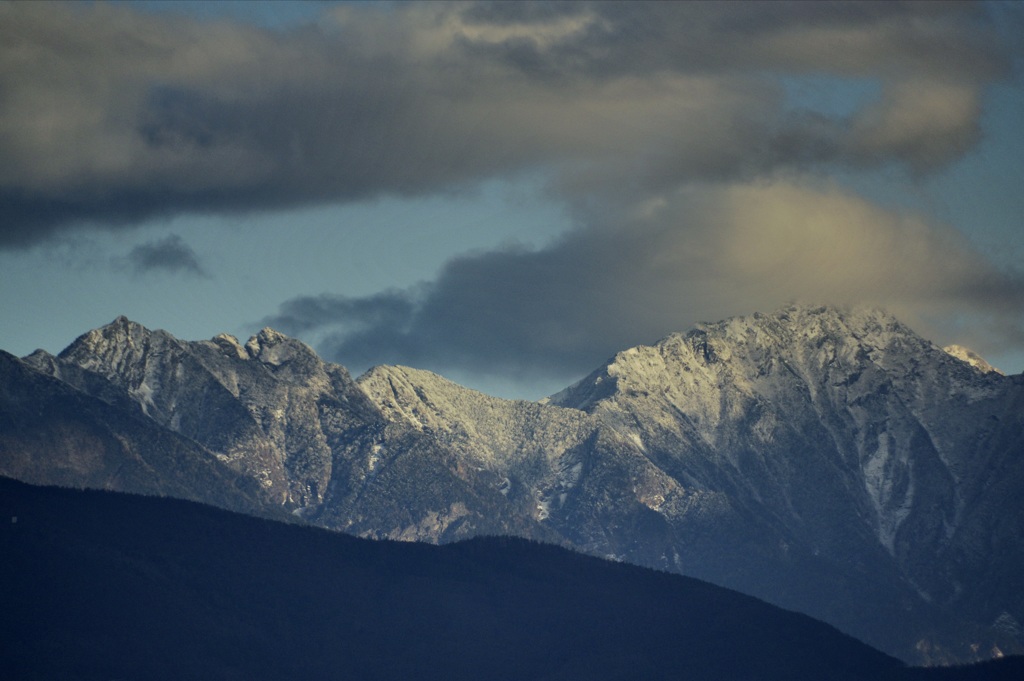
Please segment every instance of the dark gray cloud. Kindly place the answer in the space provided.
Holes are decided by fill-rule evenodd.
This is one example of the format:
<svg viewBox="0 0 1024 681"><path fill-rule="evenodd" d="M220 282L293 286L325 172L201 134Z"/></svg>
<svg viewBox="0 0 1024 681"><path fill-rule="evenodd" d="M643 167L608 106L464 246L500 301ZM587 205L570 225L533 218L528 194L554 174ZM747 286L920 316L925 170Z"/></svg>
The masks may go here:
<svg viewBox="0 0 1024 681"><path fill-rule="evenodd" d="M131 268L136 274L143 274L155 272L180 273L201 276L209 276L201 265L196 253L180 236L172 234L160 240L149 242L135 246L124 259L124 264Z"/></svg>
<svg viewBox="0 0 1024 681"><path fill-rule="evenodd" d="M277 314L264 320L264 323L297 335L314 331L325 326L344 326L351 334L367 328L389 328L394 332L402 331L406 322L415 314L417 306L414 293L407 291L392 290L364 297L352 297L326 294L296 298L282 304Z"/></svg>
<svg viewBox="0 0 1024 681"><path fill-rule="evenodd" d="M983 4L881 3L599 3L426 3L327 6L320 24L278 31L141 13L126 5L9 3L0 6L0 248L28 247L82 225L131 226L151 216L191 211L252 211L391 194L408 196L441 191L526 170L546 169L571 196L633 185L643 192L684 182L748 178L781 169L827 163L866 167L898 162L921 174L964 154L977 138L981 89L1006 73L1010 60ZM878 79L886 85L880 102L865 102L850 119L820 117L815 125L789 109L776 78L782 74L821 74Z"/></svg>
<svg viewBox="0 0 1024 681"><path fill-rule="evenodd" d="M919 326L954 309L971 309L988 333L989 347L1024 331L1024 273L999 272L951 230L910 214L887 211L832 187L781 182L700 186L627 207L591 206L580 217L587 225L544 250L517 249L471 255L451 260L435 280L409 292L394 291L362 299L326 295L292 300L266 322L285 331L320 338L320 351L357 372L379 362L409 364L449 374L459 371L526 378L543 376L568 380L586 373L617 351L685 329L697 321L774 308L792 300L881 304Z"/></svg>
<svg viewBox="0 0 1024 681"><path fill-rule="evenodd" d="M547 72L603 78L668 70L686 73L726 73L774 70L795 73L831 73L844 76L902 77L943 75L956 80L988 79L1006 71L1008 63L999 43L993 41L987 10L978 3L935 2L866 3L797 1L765 3L661 2L517 3L479 3L459 15L477 51L501 57L530 71L535 64L545 64ZM537 27L570 26L575 18L577 28L559 40L550 39Z"/></svg>

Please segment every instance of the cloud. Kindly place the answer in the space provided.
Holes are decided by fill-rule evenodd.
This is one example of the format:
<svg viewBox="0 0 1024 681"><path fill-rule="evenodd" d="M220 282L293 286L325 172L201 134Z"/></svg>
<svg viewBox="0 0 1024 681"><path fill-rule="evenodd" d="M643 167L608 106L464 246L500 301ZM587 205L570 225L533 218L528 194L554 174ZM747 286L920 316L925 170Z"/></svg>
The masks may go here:
<svg viewBox="0 0 1024 681"><path fill-rule="evenodd" d="M977 140L980 93L1011 67L998 31L979 4L685 3L424 3L327 6L319 23L277 31L226 22L202 22L103 4L6 3L0 6L0 130L0 248L28 247L84 226L132 226L151 216L184 212L245 212L390 195L419 195L450 190L490 178L543 169L569 200L613 190L662 191L683 182L733 181L825 163L867 168L896 163L922 174L958 158ZM783 75L819 74L878 79L885 85L881 101L863 103L850 119L791 111L778 79Z"/></svg>
<svg viewBox="0 0 1024 681"><path fill-rule="evenodd" d="M977 89L961 83L919 81L906 83L887 89L881 100L868 106L854 118L849 137L849 154L867 165L875 164L879 158L894 155L906 162L915 172L922 173L945 164L963 155L980 137L980 104Z"/></svg>
<svg viewBox="0 0 1024 681"><path fill-rule="evenodd" d="M792 300L877 303L919 325L956 309L973 309L979 318L988 315L992 341L1023 332L1019 321L1005 328L1007 318L1024 319L1024 274L998 271L950 228L932 224L920 216L886 210L837 188L803 182L779 181L689 186L627 206L589 204L578 209L579 228L546 249L514 249L469 255L451 260L434 280L407 292L393 291L363 299L328 295L293 299L266 323L319 338L321 352L357 371L377 363L410 364L449 374L465 372L526 378L545 376L568 380L582 375L619 350L689 328L694 322L778 307Z"/></svg>
<svg viewBox="0 0 1024 681"><path fill-rule="evenodd" d="M206 277L208 275L200 264L197 254L180 236L172 234L160 240L149 242L135 246L124 259L124 264L131 268L135 274L143 274L160 271L171 273L181 273Z"/></svg>
<svg viewBox="0 0 1024 681"><path fill-rule="evenodd" d="M367 328L382 327L401 329L404 321L410 318L416 311L415 295L409 291L391 290L360 298L325 294L317 296L306 296L289 300L282 304L278 313L265 322L280 328L285 328L294 334L302 334L325 326L344 325L353 332Z"/></svg>

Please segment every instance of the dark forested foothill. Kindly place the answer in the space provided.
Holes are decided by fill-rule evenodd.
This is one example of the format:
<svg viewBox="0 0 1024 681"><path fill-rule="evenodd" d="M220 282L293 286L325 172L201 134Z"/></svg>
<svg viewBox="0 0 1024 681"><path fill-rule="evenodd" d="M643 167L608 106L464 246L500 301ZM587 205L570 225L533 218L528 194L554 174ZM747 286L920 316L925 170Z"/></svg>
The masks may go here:
<svg viewBox="0 0 1024 681"><path fill-rule="evenodd" d="M0 677L23 679L284 679L689 679L896 679L906 672L900 662L814 620L694 579L589 557L523 539L481 538L446 546L364 540L322 530L250 517L180 500L34 486L3 478L0 482L0 639ZM913 672L911 680L1001 678L947 670ZM1006 663L986 668L986 673L1020 668Z"/></svg>

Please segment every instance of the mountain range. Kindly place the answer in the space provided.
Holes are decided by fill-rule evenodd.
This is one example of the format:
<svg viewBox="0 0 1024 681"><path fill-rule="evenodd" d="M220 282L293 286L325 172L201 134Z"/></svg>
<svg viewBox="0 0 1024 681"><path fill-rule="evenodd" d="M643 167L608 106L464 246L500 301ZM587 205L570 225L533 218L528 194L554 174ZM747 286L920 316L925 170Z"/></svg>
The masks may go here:
<svg viewBox="0 0 1024 681"><path fill-rule="evenodd" d="M619 353L580 382L541 402L503 400L461 387L431 372L396 366L377 367L356 379L297 340L267 328L243 344L226 334L207 341L183 341L123 319L84 334L56 357L40 350L22 359L0 353L0 474L39 484L62 484L176 497L371 538L446 543L486 535L519 536L602 557L697 577L821 619L887 653L914 662L970 661L1024 651L1024 409L1024 376L1003 376L963 349L942 350L880 309L795 306L706 325Z"/></svg>

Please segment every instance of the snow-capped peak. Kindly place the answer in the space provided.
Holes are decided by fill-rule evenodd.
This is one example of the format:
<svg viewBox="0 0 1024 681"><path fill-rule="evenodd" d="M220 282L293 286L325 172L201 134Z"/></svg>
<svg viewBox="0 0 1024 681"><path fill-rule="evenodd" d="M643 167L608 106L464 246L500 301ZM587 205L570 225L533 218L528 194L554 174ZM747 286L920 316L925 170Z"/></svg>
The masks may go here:
<svg viewBox="0 0 1024 681"><path fill-rule="evenodd" d="M279 366L301 356L308 358L318 358L315 352L310 347L298 340L289 337L267 326L247 341L245 348L251 358L273 366Z"/></svg>
<svg viewBox="0 0 1024 681"><path fill-rule="evenodd" d="M689 390L698 390L697 384L690 385L698 375L704 377L702 390L725 380L741 388L751 381L764 382L764 375L782 370L803 374L816 373L838 362L851 365L880 350L903 348L902 352L915 353L931 345L884 310L864 306L844 307L791 304L773 313L734 317L715 323L699 323L686 333L673 333L652 346L639 346L620 352L603 367L576 384L549 398L550 403L591 411L596 403L624 393L666 394L686 385Z"/></svg>
<svg viewBox="0 0 1024 681"><path fill-rule="evenodd" d="M214 337L211 341L222 349L227 356L245 360L250 359L248 352L235 336L225 333L221 333Z"/></svg>
<svg viewBox="0 0 1024 681"><path fill-rule="evenodd" d="M977 369L983 373L995 373L1003 376L1003 372L989 364L989 363L974 351L961 345L953 344L943 348L944 351L953 357L962 361Z"/></svg>
<svg viewBox="0 0 1024 681"><path fill-rule="evenodd" d="M87 332L74 341L64 352L68 352L77 347L97 348L103 346L137 346L142 344L152 333L145 327L128 319L124 315L118 317L110 323L102 327Z"/></svg>
<svg viewBox="0 0 1024 681"><path fill-rule="evenodd" d="M153 331L120 315L111 323L83 334L74 341L57 356L60 360L69 361L85 369L97 372L107 377L124 376L131 373L131 368L145 363L145 358L154 352L181 350L181 342L165 331Z"/></svg>

